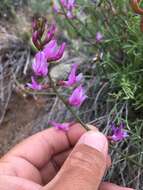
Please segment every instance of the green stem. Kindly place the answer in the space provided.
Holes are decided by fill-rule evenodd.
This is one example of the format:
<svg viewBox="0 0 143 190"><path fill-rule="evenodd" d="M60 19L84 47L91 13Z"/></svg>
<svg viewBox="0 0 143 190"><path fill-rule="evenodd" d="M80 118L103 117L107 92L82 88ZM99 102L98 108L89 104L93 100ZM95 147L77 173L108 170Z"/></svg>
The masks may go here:
<svg viewBox="0 0 143 190"><path fill-rule="evenodd" d="M80 123L88 132L90 130L88 126L78 117L80 116L77 116L73 109L71 107L66 101L63 97L63 96L60 95L51 77L49 73L48 75L51 87L57 96L63 103L70 112L76 119L77 122Z"/></svg>

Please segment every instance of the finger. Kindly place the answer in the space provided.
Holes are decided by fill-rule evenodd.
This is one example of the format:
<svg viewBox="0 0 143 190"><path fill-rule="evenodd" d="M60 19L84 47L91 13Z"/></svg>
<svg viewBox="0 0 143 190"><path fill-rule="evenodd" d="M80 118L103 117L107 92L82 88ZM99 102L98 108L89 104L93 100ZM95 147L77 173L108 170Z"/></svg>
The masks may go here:
<svg viewBox="0 0 143 190"><path fill-rule="evenodd" d="M93 131L99 131L98 128L95 127L95 126L88 124L87 123L88 128ZM107 157L107 170L111 165L111 158L109 154Z"/></svg>
<svg viewBox="0 0 143 190"><path fill-rule="evenodd" d="M45 184L46 184L54 178L61 167L71 152L72 150L73 149L69 150L54 156L50 162L49 162L42 168L40 174L41 172L41 176L43 180L42 180L44 185ZM108 154L107 159L107 170L111 165L111 158Z"/></svg>
<svg viewBox="0 0 143 190"><path fill-rule="evenodd" d="M40 190L42 187L41 186L37 184L32 182L25 179L20 178L11 176L0 176L0 190Z"/></svg>
<svg viewBox="0 0 143 190"><path fill-rule="evenodd" d="M56 155L42 168L40 172L41 174L42 180L44 185L48 183L49 181L53 179L63 164L69 155L71 151L72 150L67 150L69 151L66 151L62 153Z"/></svg>
<svg viewBox="0 0 143 190"><path fill-rule="evenodd" d="M18 145L3 157L0 161L0 175L4 175L17 176L27 179L31 180L37 183L42 184L42 181L39 170L51 159L51 157L60 152L64 151L75 144L80 137L85 131L80 125L76 124L77 125L72 126L68 133L66 135L64 132L55 130L54 128L49 129L39 133L29 138Z"/></svg>
<svg viewBox="0 0 143 190"><path fill-rule="evenodd" d="M108 170L111 166L111 162L112 163L110 155L108 155L107 158L107 168Z"/></svg>
<svg viewBox="0 0 143 190"><path fill-rule="evenodd" d="M121 187L111 183L103 182L100 186L99 190L132 190L134 189L130 188Z"/></svg>
<svg viewBox="0 0 143 190"><path fill-rule="evenodd" d="M61 190L65 189L72 190L76 188L76 190L90 190L94 189L97 190L100 184L105 172L107 166L108 144L106 137L101 133L99 132L90 131L90 132L84 134L80 139L78 143L73 150L57 175L49 185L45 186L44 190L52 189L56 189ZM64 179L64 184L63 182Z"/></svg>
<svg viewBox="0 0 143 190"><path fill-rule="evenodd" d="M79 124L74 124L67 133L57 130L53 128L48 129L44 131L40 132L35 135L32 136L25 140L10 151L3 159L6 159L7 157L14 156L22 158L26 160L32 164L37 168L41 168L50 160L52 156L68 149L76 143L80 137L85 131Z"/></svg>

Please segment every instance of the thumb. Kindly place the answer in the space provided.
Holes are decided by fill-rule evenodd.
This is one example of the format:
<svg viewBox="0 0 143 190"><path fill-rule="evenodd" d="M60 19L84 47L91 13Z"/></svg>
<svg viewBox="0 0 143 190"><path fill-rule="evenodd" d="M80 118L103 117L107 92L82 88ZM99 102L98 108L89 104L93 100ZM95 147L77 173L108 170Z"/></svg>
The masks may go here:
<svg viewBox="0 0 143 190"><path fill-rule="evenodd" d="M48 185L45 189L48 190L62 190L66 189L71 190L97 190L100 184L105 172L107 165L107 160L106 162L108 151L108 143L106 138L102 133L95 131L91 131L86 133L82 136L70 155L57 175Z"/></svg>

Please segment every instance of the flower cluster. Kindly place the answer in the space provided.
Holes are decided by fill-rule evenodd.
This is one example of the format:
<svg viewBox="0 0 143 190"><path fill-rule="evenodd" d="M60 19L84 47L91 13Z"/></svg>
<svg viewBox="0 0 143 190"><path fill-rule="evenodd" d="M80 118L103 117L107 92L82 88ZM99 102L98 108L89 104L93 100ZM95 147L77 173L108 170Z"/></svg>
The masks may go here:
<svg viewBox="0 0 143 190"><path fill-rule="evenodd" d="M125 129L125 125L122 121L119 125L115 126L117 125L113 122L112 121L110 125L112 132L111 140L112 140L116 142L124 140L127 136L128 138L128 134L126 130Z"/></svg>
<svg viewBox="0 0 143 190"><path fill-rule="evenodd" d="M32 23L33 28L32 41L38 51L35 56L34 60L32 64L33 75L31 78L32 82L31 83L27 83L27 87L31 89L40 91L44 88L44 84L42 83L38 83L39 80L43 79L47 76L48 76L51 64L50 63L54 61L59 61L62 57L64 53L66 43L62 43L60 47L58 47L57 41L55 38L55 34L56 28L55 24L52 24L48 29L48 25L47 22L45 18L40 18ZM81 84L83 77L83 73L77 74L78 64L73 64L67 80L58 81L59 85L64 88L69 88L73 90L69 96L67 103L71 106L78 108L80 107L87 97L85 94L85 90L83 88ZM54 121L52 121L51 124L53 126L57 129L64 130L62 131L67 131L72 123L63 123L61 124ZM69 11L72 11L72 8L74 4L74 1L61 1L65 8L66 6ZM47 86L52 86L52 83Z"/></svg>
<svg viewBox="0 0 143 190"><path fill-rule="evenodd" d="M54 36L55 36L56 27L54 23L50 26L48 26L46 19L42 17L36 20L34 20L32 26L33 30L32 39L33 43L38 51L35 56L32 66L34 76L32 76L32 83L28 83L27 86L32 89L35 90L43 90L41 89L45 86L42 84L37 84L39 83L35 80L39 77L40 79L47 76L48 75L48 71L49 63L53 61L57 61L61 59L63 55L66 43L62 43L60 47L58 47L57 41Z"/></svg>
<svg viewBox="0 0 143 190"><path fill-rule="evenodd" d="M60 4L60 5L56 3L57 2L53 1L53 9L55 13L60 13L65 14L63 13L62 12L62 11L60 7L60 6L61 5L64 10L66 14L67 18L72 19L76 18L75 17L74 14L74 10L76 6L76 1L74 0L60 0Z"/></svg>
<svg viewBox="0 0 143 190"><path fill-rule="evenodd" d="M83 78L83 74L81 73L77 75L78 64L73 64L71 68L71 70L69 74L68 79L67 81L60 81L60 84L65 87L67 88L68 87L77 86L79 83L80 85L74 89L71 95L68 100L68 103L72 106L79 108L85 100L88 97L85 95L85 91L80 83L81 83Z"/></svg>

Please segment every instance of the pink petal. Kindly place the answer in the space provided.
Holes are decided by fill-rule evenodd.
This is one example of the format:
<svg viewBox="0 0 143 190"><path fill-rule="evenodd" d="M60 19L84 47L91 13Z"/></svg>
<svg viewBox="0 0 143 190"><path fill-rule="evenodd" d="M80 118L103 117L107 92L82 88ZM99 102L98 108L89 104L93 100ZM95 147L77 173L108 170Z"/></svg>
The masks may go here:
<svg viewBox="0 0 143 190"><path fill-rule="evenodd" d="M31 77L32 83L27 83L27 86L32 89L35 90L42 90L42 85L36 82L37 81L33 78L35 77Z"/></svg>
<svg viewBox="0 0 143 190"><path fill-rule="evenodd" d="M62 130L66 132L67 131L68 131L71 124L72 123L58 123L54 121L51 121L50 124L54 127L59 130Z"/></svg>
<svg viewBox="0 0 143 190"><path fill-rule="evenodd" d="M81 85L75 89L72 94L69 98L69 104L71 105L79 108L83 102L84 102L87 97L85 94L85 93Z"/></svg>
<svg viewBox="0 0 143 190"><path fill-rule="evenodd" d="M48 72L48 65L45 58L45 54L42 52L38 52L35 57L34 61L32 65L32 67L34 71L35 75L40 76L46 76Z"/></svg>

